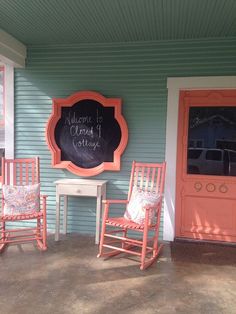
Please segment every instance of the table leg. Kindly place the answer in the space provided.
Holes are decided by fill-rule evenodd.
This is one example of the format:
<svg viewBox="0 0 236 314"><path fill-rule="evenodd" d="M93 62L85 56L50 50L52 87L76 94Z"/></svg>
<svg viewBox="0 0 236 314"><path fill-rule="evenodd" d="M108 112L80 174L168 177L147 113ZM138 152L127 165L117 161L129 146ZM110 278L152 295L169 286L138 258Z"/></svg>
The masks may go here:
<svg viewBox="0 0 236 314"><path fill-rule="evenodd" d="M105 200L106 198L106 185L103 185L102 192L102 199Z"/></svg>
<svg viewBox="0 0 236 314"><path fill-rule="evenodd" d="M66 195L64 195L64 206L63 221L63 229L65 235L67 232L67 221L68 205L68 196Z"/></svg>
<svg viewBox="0 0 236 314"><path fill-rule="evenodd" d="M56 219L55 234L55 241L58 241L59 240L60 226L60 196L56 190Z"/></svg>
<svg viewBox="0 0 236 314"><path fill-rule="evenodd" d="M96 214L96 229L95 240L95 244L99 244L100 228L101 209L101 205L102 203L101 199L102 199L101 191L101 187L98 187L97 201Z"/></svg>
<svg viewBox="0 0 236 314"><path fill-rule="evenodd" d="M104 211L103 213L103 207L102 200L105 200L106 198L106 184L103 184L103 185L101 189L101 204L100 208L101 212L100 213L100 222L102 219L103 215ZM99 230L99 239L100 237L100 228ZM99 225L100 227L99 228L101 227L101 223Z"/></svg>

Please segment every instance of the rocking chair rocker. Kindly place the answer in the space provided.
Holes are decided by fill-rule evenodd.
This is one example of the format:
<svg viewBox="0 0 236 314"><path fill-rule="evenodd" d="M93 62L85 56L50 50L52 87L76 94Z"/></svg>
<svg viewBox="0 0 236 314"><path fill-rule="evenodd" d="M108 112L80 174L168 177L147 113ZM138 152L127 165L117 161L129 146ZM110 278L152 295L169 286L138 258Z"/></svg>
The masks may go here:
<svg viewBox="0 0 236 314"><path fill-rule="evenodd" d="M140 257L141 264L140 269L143 270L148 267L157 259L162 246L158 244L158 240L160 220L165 175L166 163L141 163L133 161L128 196L128 200L104 200L102 204L105 204L104 211L98 257L111 257L123 253L129 253ZM112 204L122 204L127 206L124 217L113 217L108 213ZM138 240L134 233L142 233L142 238ZM128 231L132 231L131 236Z"/></svg>
<svg viewBox="0 0 236 314"><path fill-rule="evenodd" d="M42 250L47 250L46 241L47 234L46 211L46 195L41 196L41 203L40 198L39 157L34 158L22 159L8 159L2 158L2 211L0 215L0 253L9 244L15 244L24 243L30 241L36 241L39 249ZM24 226L28 224L27 228L14 227L21 221ZM36 226L29 225L30 221L36 223Z"/></svg>

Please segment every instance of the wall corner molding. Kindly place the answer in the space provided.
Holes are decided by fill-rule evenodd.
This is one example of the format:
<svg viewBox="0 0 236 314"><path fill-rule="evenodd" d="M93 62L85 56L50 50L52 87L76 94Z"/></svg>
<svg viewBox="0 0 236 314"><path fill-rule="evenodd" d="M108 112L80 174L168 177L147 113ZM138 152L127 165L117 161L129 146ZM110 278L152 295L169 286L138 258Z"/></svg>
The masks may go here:
<svg viewBox="0 0 236 314"><path fill-rule="evenodd" d="M26 46L12 36L1 29L0 30L0 63L9 64L17 68L21 68L25 67L25 61L27 53L27 51Z"/></svg>

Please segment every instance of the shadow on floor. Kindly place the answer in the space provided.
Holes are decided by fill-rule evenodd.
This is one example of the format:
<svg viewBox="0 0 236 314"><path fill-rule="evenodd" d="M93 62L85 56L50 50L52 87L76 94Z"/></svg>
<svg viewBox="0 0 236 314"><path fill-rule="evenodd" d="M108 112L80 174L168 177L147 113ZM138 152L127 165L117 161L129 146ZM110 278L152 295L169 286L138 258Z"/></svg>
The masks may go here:
<svg viewBox="0 0 236 314"><path fill-rule="evenodd" d="M145 313L159 313L168 314L177 313L236 314L236 248L206 244L182 243L166 243L157 263L145 271L140 271L138 263L132 258L117 257L106 260L96 258L97 248L92 237L71 234L63 238L58 242L54 242L53 237L49 237L48 250L40 253L35 246L30 244L9 247L0 257L0 314L24 313L35 314L39 313L48 314L74 314L95 313L102 314L129 313L134 314Z"/></svg>
<svg viewBox="0 0 236 314"><path fill-rule="evenodd" d="M216 244L208 242L203 243L199 242L193 243L195 242L174 242L170 244L170 254L173 261L180 262L185 262L198 263L210 265L236 265L236 246L230 246L226 244L225 245L221 244Z"/></svg>

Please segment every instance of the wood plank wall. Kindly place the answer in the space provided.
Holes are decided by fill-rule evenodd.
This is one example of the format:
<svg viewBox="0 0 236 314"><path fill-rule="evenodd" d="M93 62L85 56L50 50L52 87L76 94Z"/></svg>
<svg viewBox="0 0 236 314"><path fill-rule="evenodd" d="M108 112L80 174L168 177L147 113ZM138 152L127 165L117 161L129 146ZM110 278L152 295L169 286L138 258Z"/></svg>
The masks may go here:
<svg viewBox="0 0 236 314"><path fill-rule="evenodd" d="M28 57L25 69L18 69L15 73L15 157L26 157L38 155L41 160L41 174L42 192L48 194L48 224L49 230L54 231L55 219L55 180L65 178L74 178L75 176L65 170L51 169L51 156L45 140L45 126L51 111L53 97L66 97L77 91L86 90L93 90L110 97L121 97L123 101L123 113L129 126L129 143L122 157L121 172L104 172L95 178L109 180L107 194L108 198L125 198L128 187L128 183L132 160L151 162L159 162L164 160L167 99L166 77L203 76L236 75L236 38L224 40L212 39L208 40L148 42L134 43L38 46L28 47ZM68 231L95 234L95 200L90 198L70 198L69 207ZM162 237L162 227L159 235Z"/></svg>

